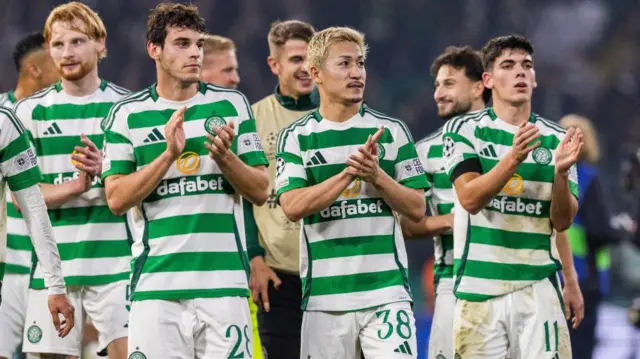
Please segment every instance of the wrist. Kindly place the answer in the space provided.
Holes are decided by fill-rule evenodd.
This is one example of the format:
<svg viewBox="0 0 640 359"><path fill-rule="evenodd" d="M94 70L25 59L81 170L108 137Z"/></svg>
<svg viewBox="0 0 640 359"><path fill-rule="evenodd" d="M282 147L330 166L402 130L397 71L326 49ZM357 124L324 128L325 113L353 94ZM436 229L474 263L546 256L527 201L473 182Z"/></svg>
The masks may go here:
<svg viewBox="0 0 640 359"><path fill-rule="evenodd" d="M384 187L385 183L392 177L389 177L385 171L381 170L379 170L371 183L374 187L378 189L382 187Z"/></svg>
<svg viewBox="0 0 640 359"><path fill-rule="evenodd" d="M575 268L571 267L572 268L563 268L562 271L562 275L564 279L565 284L577 284L578 278Z"/></svg>
<svg viewBox="0 0 640 359"><path fill-rule="evenodd" d="M566 170L558 170L557 166L554 171L554 175L555 179L564 180L568 180L569 175L568 174L568 169Z"/></svg>
<svg viewBox="0 0 640 359"><path fill-rule="evenodd" d="M169 165L175 161L179 156L180 155L174 156L167 148L158 158L164 163Z"/></svg>

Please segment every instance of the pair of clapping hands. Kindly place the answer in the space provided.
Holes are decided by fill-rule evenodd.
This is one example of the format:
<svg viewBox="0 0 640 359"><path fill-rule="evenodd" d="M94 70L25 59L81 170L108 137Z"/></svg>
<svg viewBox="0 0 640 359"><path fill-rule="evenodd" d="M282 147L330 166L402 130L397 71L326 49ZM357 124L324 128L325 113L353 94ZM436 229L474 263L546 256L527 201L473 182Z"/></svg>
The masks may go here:
<svg viewBox="0 0 640 359"><path fill-rule="evenodd" d="M370 183L376 183L382 171L380 170L378 154L378 141L384 133L384 126L380 126L378 130L373 135L369 135L365 144L358 148L358 152L351 155L350 156L346 163L347 167L345 169L346 173Z"/></svg>

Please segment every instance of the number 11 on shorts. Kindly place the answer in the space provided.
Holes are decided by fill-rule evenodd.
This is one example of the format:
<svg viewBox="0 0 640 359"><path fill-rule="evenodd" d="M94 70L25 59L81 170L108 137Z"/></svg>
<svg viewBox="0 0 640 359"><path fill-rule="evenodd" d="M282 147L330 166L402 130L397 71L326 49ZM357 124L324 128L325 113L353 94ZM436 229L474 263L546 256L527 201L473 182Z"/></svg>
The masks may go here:
<svg viewBox="0 0 640 359"><path fill-rule="evenodd" d="M558 334L558 322L554 320L553 327L554 328L550 328L549 321L544 322L545 340L545 346L546 352L551 352L551 351L555 352L554 359L559 359L558 352L558 345L559 341ZM552 351L551 344L551 335L550 330L552 329L554 333L553 335L554 337L554 348Z"/></svg>

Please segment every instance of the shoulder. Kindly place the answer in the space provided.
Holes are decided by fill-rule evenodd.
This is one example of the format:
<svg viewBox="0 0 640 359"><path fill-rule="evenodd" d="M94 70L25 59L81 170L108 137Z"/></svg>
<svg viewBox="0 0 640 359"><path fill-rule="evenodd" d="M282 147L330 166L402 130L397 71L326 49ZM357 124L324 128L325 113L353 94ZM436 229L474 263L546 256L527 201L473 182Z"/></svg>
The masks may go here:
<svg viewBox="0 0 640 359"><path fill-rule="evenodd" d="M275 96L272 94L269 95L252 104L252 108L254 112L258 112L260 110L265 107L270 107L273 101Z"/></svg>
<svg viewBox="0 0 640 359"><path fill-rule="evenodd" d="M237 110L243 109L250 110L251 108L249 102L244 94L238 90L221 87L210 83L205 83L204 85L206 89L205 94L206 97L211 97L216 100L227 100L235 106Z"/></svg>
<svg viewBox="0 0 640 359"><path fill-rule="evenodd" d="M124 113L129 113L134 112L138 105L142 103L151 99L151 94L148 88L140 91L130 94L115 102L111 108L107 117L103 121L101 125L103 130L110 128L113 124L115 120L115 118Z"/></svg>
<svg viewBox="0 0 640 359"><path fill-rule="evenodd" d="M15 112L21 111L25 108L33 108L39 104L43 103L54 96L57 92L55 85L50 86L36 92L30 96L24 98L16 102L14 106Z"/></svg>
<svg viewBox="0 0 640 359"><path fill-rule="evenodd" d="M117 85L111 82L107 82L106 85L106 90L107 90L121 97L125 97L131 94L131 91L123 87Z"/></svg>
<svg viewBox="0 0 640 359"><path fill-rule="evenodd" d="M288 138L290 137L295 138L304 131L309 125L315 121L314 112L310 112L282 129L279 133L277 143L276 151L279 152L283 151Z"/></svg>
<svg viewBox="0 0 640 359"><path fill-rule="evenodd" d="M2 130L0 130L0 136L2 133L2 131L9 126L9 128L14 129L21 133L24 131L24 128L20 122L12 109L4 106L0 106L0 127Z"/></svg>
<svg viewBox="0 0 640 359"><path fill-rule="evenodd" d="M444 125L437 130L433 132L417 142L416 141L416 146L425 147L429 147L433 145L441 144L442 142L442 136L444 128Z"/></svg>
<svg viewBox="0 0 640 359"><path fill-rule="evenodd" d="M381 112L375 110L369 107L370 106L363 105L365 115L368 115L376 119L381 122L388 128L396 130L396 132L401 131L406 137L409 141L413 141L411 134L408 128L405 123L401 120L387 115Z"/></svg>
<svg viewBox="0 0 640 359"><path fill-rule="evenodd" d="M489 108L481 110L472 112L455 117L451 119L445 124L443 132L446 133L460 133L464 129L472 129L476 127L483 119L489 118Z"/></svg>
<svg viewBox="0 0 640 359"><path fill-rule="evenodd" d="M540 129L542 135L554 135L560 138L564 138L566 131L561 125L553 121L544 118L534 113L535 118L536 122L536 126Z"/></svg>

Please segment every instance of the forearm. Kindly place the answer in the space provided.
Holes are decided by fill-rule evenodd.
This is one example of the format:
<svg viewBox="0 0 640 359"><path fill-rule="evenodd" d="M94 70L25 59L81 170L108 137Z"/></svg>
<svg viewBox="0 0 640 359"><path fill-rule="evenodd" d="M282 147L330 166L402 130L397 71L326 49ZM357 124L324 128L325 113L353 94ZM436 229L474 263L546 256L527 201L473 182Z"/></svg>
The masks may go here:
<svg viewBox="0 0 640 359"><path fill-rule="evenodd" d="M570 246L566 232L558 232L556 238L556 245L562 265L562 272L565 282L570 281L577 280L577 275L573 259L573 255Z"/></svg>
<svg viewBox="0 0 640 359"><path fill-rule="evenodd" d="M229 152L227 156L223 159L216 160L224 176L231 184L237 193L249 200L252 203L259 206L265 203L268 197L268 189L269 181L268 174L264 166L251 167L246 164L235 154Z"/></svg>
<svg viewBox="0 0 640 359"><path fill-rule="evenodd" d="M381 172L378 180L374 185L386 203L396 212L403 216L405 216L414 221L418 221L423 218L426 210L426 206L424 198L424 191L411 188L405 186L396 181L384 172Z"/></svg>
<svg viewBox="0 0 640 359"><path fill-rule="evenodd" d="M57 208L78 197L85 192L82 178L76 178L74 180L57 184L40 183L40 190L45 203L48 208Z"/></svg>
<svg viewBox="0 0 640 359"><path fill-rule="evenodd" d="M500 193L506 184L516 171L519 164L517 161L508 156L500 160L495 167L488 172L480 175L467 182L464 186L456 186L456 191L461 205L468 211L474 214L481 210L494 198Z"/></svg>
<svg viewBox="0 0 640 359"><path fill-rule="evenodd" d="M37 186L33 186L13 193L14 197L21 208L29 234L31 240L38 260L44 272L44 280L50 294L62 294L66 292L60 257L49 218L47 212L47 208L41 192Z"/></svg>
<svg viewBox="0 0 640 359"><path fill-rule="evenodd" d="M308 187L296 189L283 193L280 197L280 203L283 210L287 216L292 222L296 222L303 218L318 212L328 207L334 203L348 185L353 181L353 177L344 171L318 184Z"/></svg>
<svg viewBox="0 0 640 359"><path fill-rule="evenodd" d="M452 214L447 215L429 216L424 216L419 222L415 222L404 216L400 216L400 223L403 233L404 239L411 239L427 237L439 235L451 229L451 218Z"/></svg>
<svg viewBox="0 0 640 359"><path fill-rule="evenodd" d="M151 193L158 185L175 160L166 151L147 166L141 170L127 175L116 175L105 178L105 190L109 207L114 214L121 215L131 208L140 203L151 194Z"/></svg>
<svg viewBox="0 0 640 359"><path fill-rule="evenodd" d="M568 174L556 174L554 178L553 187L552 199L550 211L550 216L553 227L555 229L559 232L566 230L570 226L577 211L577 202L570 190L568 179Z"/></svg>

